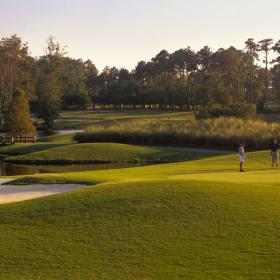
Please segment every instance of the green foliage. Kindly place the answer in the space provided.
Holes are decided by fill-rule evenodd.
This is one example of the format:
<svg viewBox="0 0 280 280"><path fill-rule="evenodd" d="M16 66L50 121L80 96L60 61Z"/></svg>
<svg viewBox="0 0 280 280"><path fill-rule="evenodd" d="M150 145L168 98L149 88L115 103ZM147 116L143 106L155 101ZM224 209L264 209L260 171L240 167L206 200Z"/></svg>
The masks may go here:
<svg viewBox="0 0 280 280"><path fill-rule="evenodd" d="M252 104L243 103L239 104L233 104L229 105L226 107L220 104L216 103L214 104L213 104L206 110L199 111L199 112L195 114L196 118L198 119L209 118L213 118L225 116L229 117L250 118L255 116L256 114L256 109L254 105Z"/></svg>
<svg viewBox="0 0 280 280"><path fill-rule="evenodd" d="M13 100L6 115L6 129L8 134L12 136L32 136L36 135L36 131L35 128L32 123L31 118L29 111L29 105L24 91L18 88L14 93Z"/></svg>
<svg viewBox="0 0 280 280"><path fill-rule="evenodd" d="M77 110L81 110L86 109L86 105L90 103L89 97L85 94L79 94L81 95L73 94L71 95L64 95L62 98L62 103L63 109Z"/></svg>
<svg viewBox="0 0 280 280"><path fill-rule="evenodd" d="M88 128L85 133L78 134L75 139L81 142L108 142L131 143L143 144L164 145L174 145L187 146L223 148L234 150L238 147L240 143L245 143L249 149L261 149L270 147L272 139L276 138L280 139L280 125L275 123L269 124L263 121L250 119L246 120L231 117L227 118L222 118L196 120L180 121L144 120L121 122L116 122L103 125L96 125Z"/></svg>
<svg viewBox="0 0 280 280"><path fill-rule="evenodd" d="M22 39L16 35L13 35L9 37L4 37L0 39L0 75L1 79L0 94L0 113L6 112L9 108L13 99L13 94L16 88L20 87L25 89L25 93L29 100L33 99L35 94L34 77L33 73L35 66L35 59L29 55L29 51L27 43L23 43Z"/></svg>
<svg viewBox="0 0 280 280"><path fill-rule="evenodd" d="M182 110L197 111L200 107L204 109L214 103L219 103L226 107L231 104L251 103L255 105L260 98L266 105L270 96L278 96L279 80L279 62L277 58L272 62L276 65L271 70L267 67L263 68L256 63L260 46L251 38L246 41L246 49L242 50L231 47L227 49L221 48L213 53L207 46L196 52L190 47L177 50L172 53L162 50L147 62L140 61L132 72L123 68L105 67L100 74L94 64L89 60L73 59L66 56L66 51L51 36L47 43L46 54L37 59L28 56L28 44L23 44L20 38L16 36L0 40L0 72L2 79L0 90L0 111L5 110L10 103L12 90L18 86L24 87L34 110L38 117L43 118L46 130L54 130L54 120L57 116L58 111L62 109L72 110L88 108L115 109L147 109ZM264 40L260 43L265 54L271 50L279 55L279 42L271 49L271 40ZM13 75L9 75L11 66L13 70Z"/></svg>
<svg viewBox="0 0 280 280"><path fill-rule="evenodd" d="M42 118L44 120L45 130L52 130L54 125L54 121L58 116L60 100L60 90L59 81L55 72L49 73L44 72L39 79L37 86L38 99L34 107L36 108L36 114L38 118Z"/></svg>
<svg viewBox="0 0 280 280"><path fill-rule="evenodd" d="M60 47L59 43L55 42L54 37L49 37L47 44L47 51L45 55L41 57L38 61L37 74L37 86L36 84L37 99L34 107L35 107L37 117L42 118L44 121L45 129L50 131L53 130L54 120L57 118L60 107L61 98L62 92L61 93L62 86L61 81L61 77L63 69L63 63L64 49Z"/></svg>
<svg viewBox="0 0 280 280"><path fill-rule="evenodd" d="M84 64L82 60L76 60L65 57L63 60L62 83L62 105L61 103L63 109L74 110L78 110L85 109L86 105L90 103L90 98L86 88L86 79L85 70L88 66L88 64Z"/></svg>

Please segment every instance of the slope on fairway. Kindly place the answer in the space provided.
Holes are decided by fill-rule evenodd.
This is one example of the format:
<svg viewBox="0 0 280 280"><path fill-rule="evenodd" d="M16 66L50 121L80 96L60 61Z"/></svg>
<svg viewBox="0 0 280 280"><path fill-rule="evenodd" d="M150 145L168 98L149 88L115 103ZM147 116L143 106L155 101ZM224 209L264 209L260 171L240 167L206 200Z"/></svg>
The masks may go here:
<svg viewBox="0 0 280 280"><path fill-rule="evenodd" d="M50 144L42 143L36 143L34 144L17 144L4 146L0 147L0 154L3 155L7 155L14 156L23 155L25 154L37 152L54 148L65 146L67 144L55 143Z"/></svg>
<svg viewBox="0 0 280 280"><path fill-rule="evenodd" d="M23 182L47 182L53 181L86 182L95 186L74 192L36 200L0 206L0 252L3 257L0 263L0 279L113 279L173 279L278 279L280 268L279 218L280 214L280 170L270 168L269 151L248 154L246 165L248 172L242 174L238 172L238 155L228 155L189 162L106 171L72 173L59 175L42 175L19 179Z"/></svg>
<svg viewBox="0 0 280 280"><path fill-rule="evenodd" d="M247 153L245 168L248 172L241 174L238 172L239 166L239 159L238 155L226 155L207 158L199 160L168 164L155 165L117 170L113 170L80 172L46 175L39 175L17 179L15 182L20 184L27 183L51 183L59 180L60 183L66 182L94 184L97 182L123 182L147 180L191 180L224 182L243 183L260 183L278 185L280 184L280 169L271 169L270 155L269 151Z"/></svg>
<svg viewBox="0 0 280 280"><path fill-rule="evenodd" d="M150 163L182 161L204 158L215 155L223 154L222 152L212 151L205 151L182 148L156 147L141 146L109 143L92 143L90 144L77 144L62 146L55 148L19 156L6 158L6 161L20 163L85 163L98 162L145 162Z"/></svg>
<svg viewBox="0 0 280 280"><path fill-rule="evenodd" d="M278 279L280 266L279 220L280 208L280 196L279 187L267 185L241 184L166 180L102 185L62 195L20 203L0 206L0 252L2 256L0 264L0 279L121 279L173 279Z"/></svg>

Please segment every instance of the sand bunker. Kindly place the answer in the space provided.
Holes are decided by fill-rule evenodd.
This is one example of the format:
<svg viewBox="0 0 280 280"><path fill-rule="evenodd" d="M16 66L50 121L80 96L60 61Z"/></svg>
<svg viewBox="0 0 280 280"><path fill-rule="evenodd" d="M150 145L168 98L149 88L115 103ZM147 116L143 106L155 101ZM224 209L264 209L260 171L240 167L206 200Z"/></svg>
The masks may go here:
<svg viewBox="0 0 280 280"><path fill-rule="evenodd" d="M86 187L85 185L69 184L49 184L51 185L46 184L24 185L1 185L10 181L12 181L7 179L0 179L0 204L15 202L27 200L36 198L41 197L48 196L60 193L67 192L80 189Z"/></svg>

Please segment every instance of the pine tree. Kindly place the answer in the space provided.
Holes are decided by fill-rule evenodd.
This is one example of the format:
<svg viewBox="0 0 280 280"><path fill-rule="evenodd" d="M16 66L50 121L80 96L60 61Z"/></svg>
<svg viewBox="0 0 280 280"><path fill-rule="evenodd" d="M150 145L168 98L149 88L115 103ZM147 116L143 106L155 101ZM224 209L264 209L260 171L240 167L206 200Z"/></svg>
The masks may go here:
<svg viewBox="0 0 280 280"><path fill-rule="evenodd" d="M7 134L13 136L35 136L36 132L35 128L32 123L30 114L29 109L29 105L24 91L18 88L14 93L13 98L13 100L8 111L6 115L6 124Z"/></svg>

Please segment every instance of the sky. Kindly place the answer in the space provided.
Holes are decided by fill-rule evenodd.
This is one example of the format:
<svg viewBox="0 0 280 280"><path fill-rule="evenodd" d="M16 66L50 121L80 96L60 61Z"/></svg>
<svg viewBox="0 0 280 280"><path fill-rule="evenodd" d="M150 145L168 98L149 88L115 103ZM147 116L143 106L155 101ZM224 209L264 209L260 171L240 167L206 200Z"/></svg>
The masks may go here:
<svg viewBox="0 0 280 280"><path fill-rule="evenodd" d="M244 42L251 37L257 40L268 38L280 39L280 0L274 0L138 0L0 0L0 37L5 37L16 33L28 44L32 55L39 56L43 54L47 38L52 34L62 46L67 46L68 55L74 58L91 59L101 71L106 65L126 68L132 70L140 60L148 61L163 49L172 52L178 49L190 46L196 51L206 45L210 46L213 51L221 47L234 46L238 48L244 48Z"/></svg>

